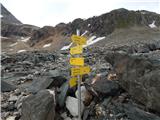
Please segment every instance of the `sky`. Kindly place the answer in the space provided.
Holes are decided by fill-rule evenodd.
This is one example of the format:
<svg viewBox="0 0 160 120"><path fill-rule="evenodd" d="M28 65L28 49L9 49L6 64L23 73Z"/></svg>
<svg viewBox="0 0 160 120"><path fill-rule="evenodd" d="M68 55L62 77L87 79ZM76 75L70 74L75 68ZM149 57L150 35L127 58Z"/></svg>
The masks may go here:
<svg viewBox="0 0 160 120"><path fill-rule="evenodd" d="M104 13L106 13L112 10L120 8L125 8L131 10L147 10L155 12L160 13L160 0L0 0L3 5L18 19L22 22L22 23L35 25L41 27L48 25L54 26L57 24L62 22L67 23L72 21L77 18L87 19L87 18L100 15Z"/></svg>

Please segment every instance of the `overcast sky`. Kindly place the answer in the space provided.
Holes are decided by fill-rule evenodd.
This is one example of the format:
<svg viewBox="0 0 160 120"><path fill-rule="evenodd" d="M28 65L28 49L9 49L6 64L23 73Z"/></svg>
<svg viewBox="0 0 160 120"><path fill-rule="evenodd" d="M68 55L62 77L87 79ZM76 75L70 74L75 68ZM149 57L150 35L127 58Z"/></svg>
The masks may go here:
<svg viewBox="0 0 160 120"><path fill-rule="evenodd" d="M114 9L121 8L126 8L130 10L146 10L153 11L159 13L160 13L160 0L0 0L3 5L17 18L22 22L28 24L30 24L42 27L42 26L49 25L55 26L57 24L61 22L63 22L67 23L72 21L77 18L81 18L86 19L93 16L97 16L110 11Z"/></svg>

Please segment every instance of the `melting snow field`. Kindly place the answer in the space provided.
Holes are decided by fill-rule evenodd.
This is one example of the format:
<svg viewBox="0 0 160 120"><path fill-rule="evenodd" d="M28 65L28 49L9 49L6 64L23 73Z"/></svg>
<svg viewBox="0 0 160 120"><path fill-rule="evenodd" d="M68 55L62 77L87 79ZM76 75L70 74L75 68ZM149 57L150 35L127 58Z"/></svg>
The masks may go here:
<svg viewBox="0 0 160 120"><path fill-rule="evenodd" d="M26 52L26 50L20 50L16 53Z"/></svg>
<svg viewBox="0 0 160 120"><path fill-rule="evenodd" d="M67 50L71 47L73 43L71 43L67 46L65 46L60 49L62 50Z"/></svg>
<svg viewBox="0 0 160 120"><path fill-rule="evenodd" d="M46 44L42 47L44 48L52 46L51 45L51 43L47 44Z"/></svg>
<svg viewBox="0 0 160 120"><path fill-rule="evenodd" d="M96 36L92 36L87 42L87 44L82 47L86 47L96 43L97 42L102 40L106 38L107 37L100 37L96 38Z"/></svg>
<svg viewBox="0 0 160 120"><path fill-rule="evenodd" d="M31 38L29 37L26 38L21 40L22 42L26 42Z"/></svg>
<svg viewBox="0 0 160 120"><path fill-rule="evenodd" d="M12 47L18 44L17 42L12 44L9 46Z"/></svg>
<svg viewBox="0 0 160 120"><path fill-rule="evenodd" d="M0 39L4 38L2 39L8 39L8 37L6 37L0 36Z"/></svg>
<svg viewBox="0 0 160 120"><path fill-rule="evenodd" d="M158 26L155 25L155 21L153 21L150 25L149 23L149 27L152 28L156 28Z"/></svg>

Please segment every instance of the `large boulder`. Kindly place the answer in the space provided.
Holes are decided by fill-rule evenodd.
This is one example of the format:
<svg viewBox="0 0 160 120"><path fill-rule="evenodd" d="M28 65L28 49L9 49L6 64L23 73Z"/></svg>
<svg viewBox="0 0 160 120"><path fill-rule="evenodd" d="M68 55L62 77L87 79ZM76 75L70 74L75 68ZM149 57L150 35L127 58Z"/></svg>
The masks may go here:
<svg viewBox="0 0 160 120"><path fill-rule="evenodd" d="M43 90L39 92L35 95L32 95L26 98L22 103L22 120L54 120L55 114L55 92L50 90Z"/></svg>
<svg viewBox="0 0 160 120"><path fill-rule="evenodd" d="M117 82L116 84L116 81L108 80L107 77L102 76L91 85L93 88L98 94L99 95L106 96L111 95L112 96L116 95L120 88Z"/></svg>
<svg viewBox="0 0 160 120"><path fill-rule="evenodd" d="M24 88L29 92L34 93L36 93L41 90L54 87L60 87L66 80L64 77L60 76L53 77L49 76L42 76L38 77L35 77L31 84L32 85L30 85Z"/></svg>
<svg viewBox="0 0 160 120"><path fill-rule="evenodd" d="M8 92L12 91L16 89L16 86L10 84L2 80L1 83L1 91L4 92Z"/></svg>
<svg viewBox="0 0 160 120"><path fill-rule="evenodd" d="M106 55L105 59L111 64L114 66L114 69L118 76L120 85L126 90L138 101L143 104L148 108L154 110L158 112L160 112L160 86L159 88L160 80L160 61L158 60L153 59L155 58L150 59L141 55L142 56L136 55L128 55L124 53L112 52L108 52Z"/></svg>

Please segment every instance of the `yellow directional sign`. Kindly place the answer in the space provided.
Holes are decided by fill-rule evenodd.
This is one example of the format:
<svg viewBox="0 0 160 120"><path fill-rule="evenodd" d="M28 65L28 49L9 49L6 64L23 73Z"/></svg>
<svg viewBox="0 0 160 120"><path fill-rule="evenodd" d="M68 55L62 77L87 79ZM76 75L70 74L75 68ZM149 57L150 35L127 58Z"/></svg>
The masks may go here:
<svg viewBox="0 0 160 120"><path fill-rule="evenodd" d="M86 43L86 38L82 36L72 35L71 38L71 40L75 43L79 45L85 45Z"/></svg>
<svg viewBox="0 0 160 120"><path fill-rule="evenodd" d="M72 55L77 54L81 54L83 51L83 47L81 45L74 47L70 48L70 54Z"/></svg>
<svg viewBox="0 0 160 120"><path fill-rule="evenodd" d="M88 74L90 71L90 67L89 66L85 66L83 67L79 67L71 68L71 76L74 76Z"/></svg>
<svg viewBox="0 0 160 120"><path fill-rule="evenodd" d="M84 58L70 58L70 64L73 65L84 66Z"/></svg>
<svg viewBox="0 0 160 120"><path fill-rule="evenodd" d="M74 77L70 79L69 82L70 87L72 87L76 85L77 83L78 78L76 77Z"/></svg>

